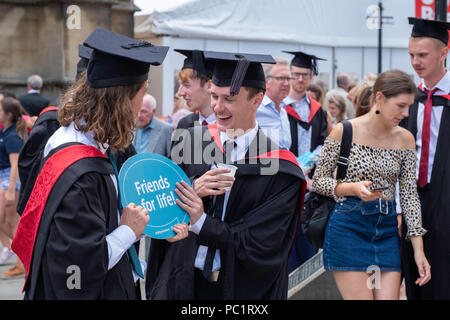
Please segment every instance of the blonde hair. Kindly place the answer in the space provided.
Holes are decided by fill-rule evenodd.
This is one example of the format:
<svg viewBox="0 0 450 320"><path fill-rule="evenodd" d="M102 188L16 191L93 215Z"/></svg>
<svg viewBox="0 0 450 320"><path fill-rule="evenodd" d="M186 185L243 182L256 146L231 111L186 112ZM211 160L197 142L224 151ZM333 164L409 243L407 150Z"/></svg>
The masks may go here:
<svg viewBox="0 0 450 320"><path fill-rule="evenodd" d="M91 88L88 84L85 77L80 77L74 84L63 96L61 102L62 106L58 113L58 120L62 126L69 126L73 121L79 131L86 132L90 131L94 133L94 139L101 144L106 143L114 150L123 149L127 147L132 143L135 119L131 101L142 87L144 83L106 88Z"/></svg>

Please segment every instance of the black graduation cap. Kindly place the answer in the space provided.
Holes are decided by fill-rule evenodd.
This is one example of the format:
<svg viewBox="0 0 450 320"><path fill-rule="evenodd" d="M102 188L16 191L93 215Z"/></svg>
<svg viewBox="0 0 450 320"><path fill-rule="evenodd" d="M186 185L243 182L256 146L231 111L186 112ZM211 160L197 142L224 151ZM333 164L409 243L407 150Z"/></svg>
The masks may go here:
<svg viewBox="0 0 450 320"><path fill-rule="evenodd" d="M446 31L450 29L450 23L445 21L433 20L427 20L419 18L413 17L408 17L409 23L413 25L411 37L429 37L437 39L441 41L447 45L449 38L448 31Z"/></svg>
<svg viewBox="0 0 450 320"><path fill-rule="evenodd" d="M203 51L199 50L174 49L174 51L178 52L182 54L186 57L184 61L182 69L192 69L205 76L211 79L212 75L212 71L213 63L212 63L204 58Z"/></svg>
<svg viewBox="0 0 450 320"><path fill-rule="evenodd" d="M78 74L82 72L87 68L93 49L90 48L80 44L78 47L78 50L80 59L77 65L77 74Z"/></svg>
<svg viewBox="0 0 450 320"><path fill-rule="evenodd" d="M144 41L140 41L124 36L102 28L98 28L85 40L84 45L94 49L89 62L87 70L87 82L93 88L102 88L135 84L146 81L148 77L150 65L160 65L163 61L168 51L169 47L155 46L148 42Z"/></svg>
<svg viewBox="0 0 450 320"><path fill-rule="evenodd" d="M306 68L311 69L314 75L318 75L317 60L321 60L326 61L326 59L319 58L314 55L307 54L303 52L299 51L283 51L283 52L295 55L291 62L291 65L302 68Z"/></svg>
<svg viewBox="0 0 450 320"><path fill-rule="evenodd" d="M219 87L225 87L230 86L230 95L237 95L241 86L257 88L265 90L265 75L261 63L275 64L276 62L271 55L267 55L240 53L204 51L205 58L214 61L214 65L212 77L212 82Z"/></svg>

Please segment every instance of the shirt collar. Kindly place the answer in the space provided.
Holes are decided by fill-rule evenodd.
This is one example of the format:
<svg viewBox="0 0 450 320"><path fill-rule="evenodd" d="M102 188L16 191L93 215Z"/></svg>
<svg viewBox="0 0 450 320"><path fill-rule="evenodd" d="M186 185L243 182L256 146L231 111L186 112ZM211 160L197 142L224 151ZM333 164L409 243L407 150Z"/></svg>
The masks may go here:
<svg viewBox="0 0 450 320"><path fill-rule="evenodd" d="M286 106L290 104L296 104L294 100L289 96L287 96L283 101L284 105ZM308 96L305 92L305 94L303 98L300 102L301 103L306 100L307 103L310 104L310 101Z"/></svg>
<svg viewBox="0 0 450 320"><path fill-rule="evenodd" d="M198 115L199 113L199 122L202 123L204 119L209 124L214 123L216 122L215 115L214 113L211 113L206 119L199 111Z"/></svg>
<svg viewBox="0 0 450 320"><path fill-rule="evenodd" d="M28 91L28 94L37 93L39 93L39 90L32 89Z"/></svg>
<svg viewBox="0 0 450 320"><path fill-rule="evenodd" d="M446 72L439 82L432 88L431 89L432 90L436 88L438 88L437 94L448 94L450 91L450 75L447 69ZM426 86L424 80L422 80L422 88L426 89L427 90L431 90L428 88Z"/></svg>
<svg viewBox="0 0 450 320"><path fill-rule="evenodd" d="M240 152L245 152L248 150L249 146L256 136L258 131L258 127L259 127L258 123L255 119L255 127L254 127L244 134L234 139L228 137L226 133L221 131L220 132L220 138L223 146L228 140L234 140Z"/></svg>
<svg viewBox="0 0 450 320"><path fill-rule="evenodd" d="M262 101L262 105L265 106L267 106L275 103L266 95L265 94Z"/></svg>
<svg viewBox="0 0 450 320"><path fill-rule="evenodd" d="M149 129L149 128L153 129L155 126L154 121L154 117L152 117L152 119L147 126L144 127L144 129Z"/></svg>

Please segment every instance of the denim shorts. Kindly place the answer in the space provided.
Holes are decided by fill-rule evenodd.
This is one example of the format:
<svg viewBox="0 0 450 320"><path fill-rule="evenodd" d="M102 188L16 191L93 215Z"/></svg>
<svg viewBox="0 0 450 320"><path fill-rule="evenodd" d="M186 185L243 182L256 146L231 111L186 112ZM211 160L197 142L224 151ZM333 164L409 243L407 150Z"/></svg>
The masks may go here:
<svg viewBox="0 0 450 320"><path fill-rule="evenodd" d="M401 271L397 214L394 200L387 201L381 199L365 202L356 197L348 197L345 201L337 203L330 215L326 230L323 251L324 266L325 270L344 271L357 271L368 272L369 268L377 267L381 271Z"/></svg>
<svg viewBox="0 0 450 320"><path fill-rule="evenodd" d="M1 178L0 185L0 189L8 189L9 185L10 178L10 174L11 168L0 169L0 180ZM16 190L20 190L20 181L18 176L16 187Z"/></svg>

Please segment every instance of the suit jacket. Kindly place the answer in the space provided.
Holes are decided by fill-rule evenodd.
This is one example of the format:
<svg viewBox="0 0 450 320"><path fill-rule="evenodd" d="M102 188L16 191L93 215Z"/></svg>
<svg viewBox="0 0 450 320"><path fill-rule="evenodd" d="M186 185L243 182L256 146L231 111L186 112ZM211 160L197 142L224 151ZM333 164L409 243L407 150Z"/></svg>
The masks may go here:
<svg viewBox="0 0 450 320"><path fill-rule="evenodd" d="M18 99L24 108L29 114L31 116L39 116L40 112L49 105L50 101L50 100L42 96L38 93L31 93L22 96L18 98Z"/></svg>
<svg viewBox="0 0 450 320"><path fill-rule="evenodd" d="M171 143L171 137L173 130L171 126L161 121L156 118L153 118L153 123L154 127L151 130L149 142L147 152L159 154L166 157L170 157ZM142 128L137 130L143 130Z"/></svg>
<svg viewBox="0 0 450 320"><path fill-rule="evenodd" d="M188 129L194 126L196 121L199 121L199 114L196 112L189 114L178 121L177 129Z"/></svg>

